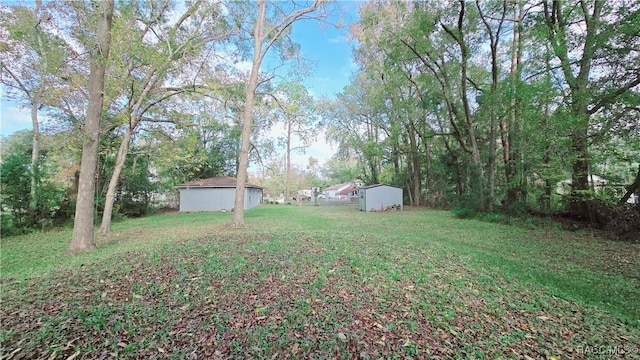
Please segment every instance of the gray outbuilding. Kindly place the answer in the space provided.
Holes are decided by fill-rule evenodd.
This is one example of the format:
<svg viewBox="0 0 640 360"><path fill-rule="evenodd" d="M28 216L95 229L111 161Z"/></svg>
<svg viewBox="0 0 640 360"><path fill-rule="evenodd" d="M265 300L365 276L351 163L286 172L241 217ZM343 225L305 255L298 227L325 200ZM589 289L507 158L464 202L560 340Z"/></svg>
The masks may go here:
<svg viewBox="0 0 640 360"><path fill-rule="evenodd" d="M403 210L403 190L400 188L383 184L375 184L359 188L358 194L359 192L359 202L361 211L379 211L394 207L400 210Z"/></svg>
<svg viewBox="0 0 640 360"><path fill-rule="evenodd" d="M214 211L231 211L234 207L236 188L236 178L225 176L219 176L210 178L183 183L177 186L180 193L179 212ZM262 187L247 183L245 185L244 209L246 210L254 207L260 204L262 200Z"/></svg>

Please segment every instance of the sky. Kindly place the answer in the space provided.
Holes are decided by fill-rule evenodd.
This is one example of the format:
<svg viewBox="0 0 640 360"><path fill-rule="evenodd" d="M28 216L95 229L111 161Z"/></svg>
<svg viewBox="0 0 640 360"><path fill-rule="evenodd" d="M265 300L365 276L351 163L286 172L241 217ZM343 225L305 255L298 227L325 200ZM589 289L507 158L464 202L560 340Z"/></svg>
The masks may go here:
<svg viewBox="0 0 640 360"><path fill-rule="evenodd" d="M338 14L328 18L328 22L332 24L344 24L338 28L329 24L320 24L316 21L307 20L294 23L292 30L292 37L294 41L300 44L302 57L312 62L314 66L311 75L302 82L314 98L327 97L332 97L341 92L350 81L352 75L358 68L352 57L352 45L349 39L349 25L357 20L359 1L338 1L330 5L332 12ZM335 153L335 149L327 143L322 132L310 147L306 149L304 154L292 154L292 162L296 165L304 167L308 164L308 160L311 155L320 160L320 165L324 165L329 158Z"/></svg>
<svg viewBox="0 0 640 360"><path fill-rule="evenodd" d="M299 44L302 57L313 64L311 75L302 81L310 93L316 98L324 96L332 97L341 91L349 82L352 73L356 71L357 67L353 60L351 49L352 46L348 39L349 24L357 20L359 1L338 1L329 4L332 15L322 24L317 21L306 20L295 23L292 28L292 39ZM5 100L4 89L0 87L0 135L7 136L19 130L32 128L28 108L21 108L17 103ZM293 162L300 166L306 166L309 156L317 157L322 165L335 152L325 141L322 133L312 145L306 149L305 154L293 154ZM331 24L344 24L339 29Z"/></svg>

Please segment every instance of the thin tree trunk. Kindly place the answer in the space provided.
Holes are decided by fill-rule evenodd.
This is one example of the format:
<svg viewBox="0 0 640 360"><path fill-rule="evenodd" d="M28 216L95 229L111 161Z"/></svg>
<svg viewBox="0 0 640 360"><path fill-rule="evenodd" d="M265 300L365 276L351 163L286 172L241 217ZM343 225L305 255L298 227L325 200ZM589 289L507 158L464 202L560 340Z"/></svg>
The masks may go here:
<svg viewBox="0 0 640 360"><path fill-rule="evenodd" d="M487 202L489 211L492 211L495 197L496 165L497 141L497 131L498 121L496 111L496 99L498 80L497 49L497 44L492 44L491 48L492 64L492 80L491 89L493 100L491 104L489 148L488 171L488 197Z"/></svg>
<svg viewBox="0 0 640 360"><path fill-rule="evenodd" d="M624 205L628 200L631 196L633 194L640 191L640 166L639 164L635 180L634 181L631 185L627 187L627 191L623 197L619 200L618 205Z"/></svg>
<svg viewBox="0 0 640 360"><path fill-rule="evenodd" d="M285 31L290 28L291 24L305 15L314 11L322 4L322 0L317 0L310 6L290 14L286 16L275 24L265 34L265 24L266 2L263 0L257 0L258 8L258 15L253 29L254 45L252 68L245 89L245 105L242 128L240 153L238 165L235 200L234 203L234 214L232 224L233 227L239 227L244 226L244 201L245 183L247 179L248 157L252 124L253 110L255 94L258 82L258 77L262 61L267 52L274 43L283 36Z"/></svg>
<svg viewBox="0 0 640 360"><path fill-rule="evenodd" d="M253 120L253 111L255 92L257 87L258 77L262 55L262 47L266 5L265 1L258 1L258 15L254 29L254 44L253 63L245 91L245 106L243 118L241 137L241 145L237 175L235 199L234 204L233 227L237 228L244 226L244 195L247 177L248 163L248 156L250 144L250 138Z"/></svg>
<svg viewBox="0 0 640 360"><path fill-rule="evenodd" d="M286 160L285 190L284 200L289 202L290 196L290 189L291 167L291 133L292 135L291 126L291 119L288 119L287 127Z"/></svg>
<svg viewBox="0 0 640 360"><path fill-rule="evenodd" d="M523 200L524 194L522 178L517 176L517 169L521 167L519 142L516 140L520 133L519 107L520 105L518 97L518 83L520 82L522 49L521 31L524 14L523 2L518 2L514 19L515 19L512 42L512 55L510 72L511 82L510 120L509 127L504 121L500 124L503 149L503 156L505 167L505 176L507 184L507 194L506 205L514 204L514 202Z"/></svg>
<svg viewBox="0 0 640 360"><path fill-rule="evenodd" d="M491 100L490 119L489 155L488 164L488 197L487 202L489 211L493 211L493 207L495 200L496 167L497 145L497 137L498 119L496 109L498 105L496 101L499 77L497 46L499 42L501 29L505 14L505 2L503 2L503 13L497 30L494 37L490 24L483 18L490 36L491 44L490 43L491 53L491 71L492 77L491 88L492 102ZM480 5L476 2L479 9Z"/></svg>
<svg viewBox="0 0 640 360"><path fill-rule="evenodd" d="M133 130L129 127L120 145L117 155L116 162L108 187L106 194L104 211L103 212L102 220L99 232L105 234L111 232L111 223L115 196L120 175L124 166L128 152L128 150L132 136Z"/></svg>
<svg viewBox="0 0 640 360"><path fill-rule="evenodd" d="M39 143L40 139L38 115L38 105L32 97L31 108L31 117L33 129L32 136L32 145L31 168L31 182L29 202L29 210L34 213L36 211L38 202L37 193L37 189L40 170L39 157L40 147Z"/></svg>
<svg viewBox="0 0 640 360"><path fill-rule="evenodd" d="M27 94L31 101L31 117L33 130L32 137L31 177L29 204L29 209L35 217L38 201L38 194L37 190L40 174L40 165L39 161L40 153L40 138L38 112L39 105L37 99L39 99L45 85L41 82L37 91L30 93L23 86L23 89ZM42 37L39 27L40 21L42 21L40 12L42 8L42 0L36 0L36 13L39 19L38 23L36 26L36 37L40 53L43 58L45 65L48 63L47 58L46 51L43 44Z"/></svg>
<svg viewBox="0 0 640 360"><path fill-rule="evenodd" d="M405 185L407 189L407 193L409 200L409 204L410 206L414 206L413 199L413 191L411 182L408 178L405 183ZM408 165L410 162L410 161L408 158L407 161Z"/></svg>
<svg viewBox="0 0 640 360"><path fill-rule="evenodd" d="M544 98L544 108L543 127L546 133L549 128L551 116L551 96L550 91L546 91ZM544 203L546 208L544 213L550 214L552 210L552 182L548 177L544 179L545 183L545 188ZM547 86L551 88L552 75L551 70L551 52L547 44L545 47L545 81ZM551 160L551 154L552 150L548 147L544 150L543 159L543 164L546 168Z"/></svg>
<svg viewBox="0 0 640 360"><path fill-rule="evenodd" d="M409 204L410 206L414 206L413 188L413 184L412 182L413 180L412 175L414 171L412 159L410 155L406 156L407 170L409 176L405 178L405 184L407 191L407 195L409 200Z"/></svg>
<svg viewBox="0 0 640 360"><path fill-rule="evenodd" d="M413 198L412 202L414 206L420 206L421 180L421 176L419 156L418 152L416 136L415 131L411 125L409 133L410 147L410 160L412 163L413 170L411 173L411 180L413 187Z"/></svg>
<svg viewBox="0 0 640 360"><path fill-rule="evenodd" d="M73 254L83 251L95 249L94 232L94 196L96 177L96 170L100 137L100 127L103 103L104 80L106 69L106 63L109 53L110 45L112 17L114 9L114 0L103 0L95 3L95 13L97 13L97 46L92 49L89 79L89 99L84 130L84 137L77 202L76 207L73 232L69 250Z"/></svg>
<svg viewBox="0 0 640 360"><path fill-rule="evenodd" d="M488 173L488 196L486 200L488 206L488 210L492 212L495 195L496 169L497 135L498 122L497 109L498 105L497 98L499 76L498 57L498 45L500 41L500 36L506 13L507 6L506 1L502 1L502 13L498 23L498 27L494 33L491 26L483 12L479 0L476 0L476 6L489 35L490 40L491 60L491 94L492 100L490 103L490 127L489 146Z"/></svg>
<svg viewBox="0 0 640 360"><path fill-rule="evenodd" d="M424 142L425 149L426 169L426 198L433 200L433 194L435 190L435 186L433 180L432 160L431 157L431 144ZM430 201L433 207L434 203Z"/></svg>
<svg viewBox="0 0 640 360"><path fill-rule="evenodd" d="M476 175L474 181L478 182L480 188L480 192L481 200L479 206L480 211L486 210L486 203L484 177L484 173L481 161L479 148L475 134L472 111L469 102L467 91L469 50L464 39L464 25L463 21L466 13L466 5L464 0L459 0L460 10L458 17L457 33L453 31L446 26L442 25L444 30L454 39L460 48L461 58L461 73L459 86L460 96L463 105L465 124L471 149L472 161L475 167L474 171Z"/></svg>

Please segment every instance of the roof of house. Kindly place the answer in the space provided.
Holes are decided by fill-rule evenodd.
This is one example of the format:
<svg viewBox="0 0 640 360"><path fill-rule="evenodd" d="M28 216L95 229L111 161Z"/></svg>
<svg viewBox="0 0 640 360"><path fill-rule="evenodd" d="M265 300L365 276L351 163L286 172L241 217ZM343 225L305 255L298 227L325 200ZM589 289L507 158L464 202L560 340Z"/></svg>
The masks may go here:
<svg viewBox="0 0 640 360"><path fill-rule="evenodd" d="M357 188L352 186L349 186L340 191L335 194L338 195L349 195L352 193L357 191Z"/></svg>
<svg viewBox="0 0 640 360"><path fill-rule="evenodd" d="M395 188L401 189L400 188L395 186L384 184L373 184L366 186L360 188L363 189L368 189L383 186Z"/></svg>
<svg viewBox="0 0 640 360"><path fill-rule="evenodd" d="M325 191L335 191L333 190L339 191L351 186L351 184L349 183L342 183L344 184L339 184L335 185L325 188Z"/></svg>
<svg viewBox="0 0 640 360"><path fill-rule="evenodd" d="M201 188L236 188L236 178L227 176L218 176L216 177L212 177L210 178L197 180L177 185L177 187L182 188L200 187ZM263 189L260 186L248 183L244 183L247 188L254 188Z"/></svg>

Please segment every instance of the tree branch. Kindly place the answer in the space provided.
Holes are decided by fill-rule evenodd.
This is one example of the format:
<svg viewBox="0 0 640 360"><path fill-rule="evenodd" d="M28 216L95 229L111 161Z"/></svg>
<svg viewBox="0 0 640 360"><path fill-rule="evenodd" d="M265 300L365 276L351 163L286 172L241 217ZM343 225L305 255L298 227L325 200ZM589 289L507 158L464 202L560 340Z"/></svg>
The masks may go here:
<svg viewBox="0 0 640 360"><path fill-rule="evenodd" d="M32 102L33 98L31 93L21 81L4 63L5 62L0 62L0 68L5 70L14 80L18 85L19 86L14 86L11 84L4 82L7 85L22 90L25 94L30 102Z"/></svg>
<svg viewBox="0 0 640 360"><path fill-rule="evenodd" d="M603 107L609 105L614 102L616 98L628 91L632 88L636 86L640 85L640 75L636 79L628 83L624 86L602 97L592 108L587 111L588 114L591 115L599 111Z"/></svg>
<svg viewBox="0 0 640 360"><path fill-rule="evenodd" d="M275 32L272 36L270 41L261 49L259 56L259 63L261 63L264 57L269 49L280 37L289 26L299 18L318 9L326 0L315 0L314 4L309 7L303 9L288 15L272 28L264 34L260 42L261 44L274 30Z"/></svg>

